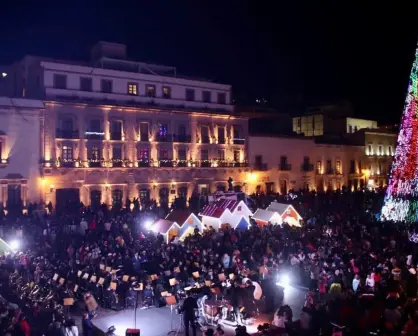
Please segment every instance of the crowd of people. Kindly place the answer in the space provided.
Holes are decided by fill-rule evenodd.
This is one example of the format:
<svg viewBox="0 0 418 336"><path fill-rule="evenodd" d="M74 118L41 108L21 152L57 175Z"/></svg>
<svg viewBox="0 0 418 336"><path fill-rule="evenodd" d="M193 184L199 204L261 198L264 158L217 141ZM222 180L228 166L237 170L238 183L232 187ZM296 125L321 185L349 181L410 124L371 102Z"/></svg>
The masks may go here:
<svg viewBox="0 0 418 336"><path fill-rule="evenodd" d="M294 204L304 219L302 227L280 226L257 226L254 222L246 232L224 227L219 233L209 227L202 233L196 232L181 242L174 240L167 244L162 236L151 233L145 224L164 215L154 202L150 207L135 206L117 210L103 206L96 211L82 205L57 215L51 208L48 215L33 209L23 216L13 218L0 211L1 233L6 241L17 239L22 243L18 253L4 255L0 261L0 335L58 335L73 336L94 334L93 322L99 307L121 309L137 306L158 308L167 304L167 296L173 295L179 303L186 297L194 297L196 301L183 307L185 323L195 335L196 329L192 312L196 309L205 311L205 304L224 297L225 310L210 312L212 320L230 322L237 327L237 335L246 335L245 325L250 321L256 321L260 313L270 316L270 324L259 326L259 333L270 335L337 335L350 334L418 335L417 278L418 246L409 239L410 227L377 221L384 194L383 190L351 192L345 190L320 194L301 191L282 196L253 195L254 204L261 207L266 206L274 199ZM283 276L289 277L293 286L309 288L301 311L293 311L286 299L286 288L282 289L275 283ZM206 335L222 335L223 329L205 325L203 320L202 329ZM80 331L69 316L75 316L84 309Z"/></svg>

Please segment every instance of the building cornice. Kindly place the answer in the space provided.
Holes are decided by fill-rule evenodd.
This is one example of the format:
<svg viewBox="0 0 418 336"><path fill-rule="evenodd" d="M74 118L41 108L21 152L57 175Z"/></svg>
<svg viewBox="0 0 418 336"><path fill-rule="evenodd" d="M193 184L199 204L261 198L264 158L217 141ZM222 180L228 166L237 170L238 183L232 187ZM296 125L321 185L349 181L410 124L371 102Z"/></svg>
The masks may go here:
<svg viewBox="0 0 418 336"><path fill-rule="evenodd" d="M88 107L93 106L97 108L109 111L109 110L125 112L155 113L170 113L183 114L202 117L206 117L222 119L243 120L248 120L248 117L225 114L214 112L210 113L190 110L185 110L168 108L154 107L137 107L117 105L105 104L99 104L68 102L59 101L51 100L45 100L44 102L47 107L66 106L70 105L76 108L84 108Z"/></svg>

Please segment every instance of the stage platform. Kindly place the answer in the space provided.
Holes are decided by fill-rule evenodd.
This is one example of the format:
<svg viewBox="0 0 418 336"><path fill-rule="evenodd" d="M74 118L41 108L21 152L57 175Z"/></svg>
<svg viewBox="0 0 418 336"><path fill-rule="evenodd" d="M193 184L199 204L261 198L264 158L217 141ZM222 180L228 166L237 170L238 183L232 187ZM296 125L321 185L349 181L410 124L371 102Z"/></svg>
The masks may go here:
<svg viewBox="0 0 418 336"><path fill-rule="evenodd" d="M173 325L172 323L170 307L154 308L147 309L137 309L136 316L136 328L141 329L141 336L166 336L171 329L178 330L180 323L180 316L173 311ZM99 309L97 318L91 320L98 330L104 335L110 326L114 326L116 329L114 333L117 336L125 336L126 329L135 327L135 318L133 309L126 309L118 312L109 310ZM285 290L285 294L283 304L287 304L292 308L295 320L299 318L300 311L303 305L306 290L299 288L290 287ZM252 326L247 326L247 333L252 334L257 333L257 325L265 323L271 323L273 315L267 315L261 314ZM222 325L226 335L235 335L234 328L226 325ZM198 335L202 334L199 331Z"/></svg>

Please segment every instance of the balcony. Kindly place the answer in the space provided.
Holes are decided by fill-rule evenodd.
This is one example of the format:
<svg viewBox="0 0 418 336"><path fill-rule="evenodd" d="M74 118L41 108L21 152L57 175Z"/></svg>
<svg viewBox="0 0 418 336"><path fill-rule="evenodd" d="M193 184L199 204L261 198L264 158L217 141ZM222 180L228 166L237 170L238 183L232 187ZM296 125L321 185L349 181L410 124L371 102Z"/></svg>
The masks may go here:
<svg viewBox="0 0 418 336"><path fill-rule="evenodd" d="M112 159L110 162L110 166L113 167L125 167L125 163L124 160L120 159Z"/></svg>
<svg viewBox="0 0 418 336"><path fill-rule="evenodd" d="M138 165L138 167L150 167L150 161L148 160L142 159L137 161Z"/></svg>
<svg viewBox="0 0 418 336"><path fill-rule="evenodd" d="M209 144L210 143L210 139L209 136L202 136L201 139L201 143L205 144Z"/></svg>
<svg viewBox="0 0 418 336"><path fill-rule="evenodd" d="M95 140L103 140L104 138L104 132L90 131L86 131L85 133L85 137L86 139Z"/></svg>
<svg viewBox="0 0 418 336"><path fill-rule="evenodd" d="M65 139L77 139L79 138L79 134L78 130L72 130L56 129L56 138Z"/></svg>
<svg viewBox="0 0 418 336"><path fill-rule="evenodd" d="M157 134L155 137L155 141L160 142L173 142L173 136L170 134L163 135Z"/></svg>
<svg viewBox="0 0 418 336"><path fill-rule="evenodd" d="M325 175L334 175L335 174L335 170L333 169L327 169L325 173L327 174Z"/></svg>
<svg viewBox="0 0 418 336"><path fill-rule="evenodd" d="M175 142L186 143L191 143L191 136L189 135L177 135L179 136L174 135L173 137L173 141Z"/></svg>
<svg viewBox="0 0 418 336"><path fill-rule="evenodd" d="M301 171L304 172L310 172L314 171L314 165L312 164L307 163L303 163L301 166Z"/></svg>
<svg viewBox="0 0 418 336"><path fill-rule="evenodd" d="M147 142L149 141L149 137L148 133L141 133L140 136L140 141Z"/></svg>
<svg viewBox="0 0 418 336"><path fill-rule="evenodd" d="M279 171L290 171L292 166L290 165L292 164L282 163L279 166Z"/></svg>
<svg viewBox="0 0 418 336"><path fill-rule="evenodd" d="M268 166L267 163L257 162L256 162L254 166L254 169L261 171L266 171L268 170Z"/></svg>
<svg viewBox="0 0 418 336"><path fill-rule="evenodd" d="M173 160L169 159L159 159L158 162L158 167L173 167L174 165L174 164Z"/></svg>
<svg viewBox="0 0 418 336"><path fill-rule="evenodd" d="M103 160L89 159L88 162L88 167L94 168L98 168L104 166L104 162L105 163Z"/></svg>
<svg viewBox="0 0 418 336"><path fill-rule="evenodd" d="M239 138L234 138L233 140L233 144L240 145L244 145L245 143L245 139Z"/></svg>
<svg viewBox="0 0 418 336"><path fill-rule="evenodd" d="M122 140L123 136L122 132L111 132L110 135L110 140Z"/></svg>
<svg viewBox="0 0 418 336"><path fill-rule="evenodd" d="M179 159L176 163L176 167L186 167L191 166L191 162L186 161L188 160L183 159Z"/></svg>
<svg viewBox="0 0 418 336"><path fill-rule="evenodd" d="M199 166L203 168L207 168L212 167L212 162L209 160L202 160L199 162Z"/></svg>

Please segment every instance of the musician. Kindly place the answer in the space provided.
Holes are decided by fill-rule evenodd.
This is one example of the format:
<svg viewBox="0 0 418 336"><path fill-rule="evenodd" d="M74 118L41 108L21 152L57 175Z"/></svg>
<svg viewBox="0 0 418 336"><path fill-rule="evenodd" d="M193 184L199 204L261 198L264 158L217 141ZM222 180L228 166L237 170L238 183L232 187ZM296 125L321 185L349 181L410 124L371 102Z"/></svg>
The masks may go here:
<svg viewBox="0 0 418 336"><path fill-rule="evenodd" d="M195 315L195 309L199 309L198 308L197 302L195 298L191 296L191 293L187 292L187 297L184 301L181 309L183 313L184 324L185 328L185 336L189 336L189 329L191 326L192 330L193 336L196 336Z"/></svg>
<svg viewBox="0 0 418 336"><path fill-rule="evenodd" d="M236 280L233 284L232 289L231 287L230 304L232 305L236 320L237 324L241 324L241 318L240 307L242 300L242 289L239 285L237 281Z"/></svg>

